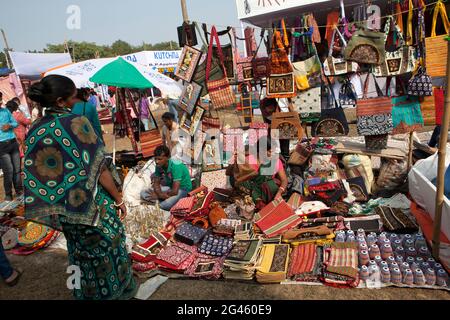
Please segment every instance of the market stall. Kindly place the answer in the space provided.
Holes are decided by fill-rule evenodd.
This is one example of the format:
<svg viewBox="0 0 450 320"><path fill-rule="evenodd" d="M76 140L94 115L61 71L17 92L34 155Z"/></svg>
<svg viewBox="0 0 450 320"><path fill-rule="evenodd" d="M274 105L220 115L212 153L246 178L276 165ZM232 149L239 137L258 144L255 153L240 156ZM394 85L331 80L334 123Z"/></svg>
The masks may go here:
<svg viewBox="0 0 450 320"><path fill-rule="evenodd" d="M150 235L148 226L133 250L134 269L141 275L150 277L161 272L168 276L249 281L264 283L305 284L360 288L398 287L448 289L448 261L443 254L438 262L431 254L430 225L424 223L433 193L422 202L418 197L420 186L430 182L414 182L423 177L423 164L410 169L415 161L412 157L413 133L424 128L426 117L438 121L442 117L423 109L423 97L435 98L437 107L444 108L432 87L445 76L436 64L444 62L434 58L429 40L434 39L443 53L448 45L434 30L439 15L443 20L441 34L450 26L443 2L408 1L389 4L375 1L368 7L357 1L273 2L275 1L237 1L240 20L254 25L237 32L238 27L218 27L184 21L185 44L177 70L177 76L184 80L184 89L179 104L182 113L181 130L192 136L192 153L202 171L199 186L171 209L169 224ZM265 136L277 142L275 163L280 159L288 178L287 188L278 184L278 195L267 193L273 176L265 178L247 163L234 160L247 157L266 140ZM242 117L244 122L225 123L224 116L228 112ZM137 168L127 178L141 183L145 174ZM344 107L355 110L355 125L347 119ZM245 57L239 50L239 40L245 43ZM446 212L444 207L443 233L447 233ZM208 49L205 53L195 47L202 45ZM131 197L128 201L139 202L139 198ZM133 240L138 240L135 227Z"/></svg>

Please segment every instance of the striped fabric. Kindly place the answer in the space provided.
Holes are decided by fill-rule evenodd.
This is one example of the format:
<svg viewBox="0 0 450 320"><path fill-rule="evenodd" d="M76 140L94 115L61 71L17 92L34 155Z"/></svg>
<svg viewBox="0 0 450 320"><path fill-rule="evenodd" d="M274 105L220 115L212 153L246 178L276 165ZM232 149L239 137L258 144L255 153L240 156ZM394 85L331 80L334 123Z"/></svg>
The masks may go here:
<svg viewBox="0 0 450 320"><path fill-rule="evenodd" d="M357 116L368 116L389 113L391 113L392 109L392 100L388 97L379 97L377 98L361 99L357 101L357 106L356 110Z"/></svg>
<svg viewBox="0 0 450 320"><path fill-rule="evenodd" d="M154 156L154 152L157 147L163 144L162 138L160 134L159 130L155 129L157 130L153 130L146 132L142 132L140 135L140 141L142 152L144 158L149 158Z"/></svg>
<svg viewBox="0 0 450 320"><path fill-rule="evenodd" d="M291 254L289 270L288 275L290 278L296 275L301 274L312 272L317 258L316 252L317 246L314 244L305 244L294 248Z"/></svg>
<svg viewBox="0 0 450 320"><path fill-rule="evenodd" d="M303 219L299 216L295 215L293 208L289 205L283 200L276 203L271 203L259 213L261 217L256 223L256 224L266 236L270 238L280 235L284 232L298 225Z"/></svg>
<svg viewBox="0 0 450 320"><path fill-rule="evenodd" d="M329 253L327 261L324 263L328 272L334 273L340 275L348 276L356 279L358 276L358 247L357 243L333 243L328 250Z"/></svg>

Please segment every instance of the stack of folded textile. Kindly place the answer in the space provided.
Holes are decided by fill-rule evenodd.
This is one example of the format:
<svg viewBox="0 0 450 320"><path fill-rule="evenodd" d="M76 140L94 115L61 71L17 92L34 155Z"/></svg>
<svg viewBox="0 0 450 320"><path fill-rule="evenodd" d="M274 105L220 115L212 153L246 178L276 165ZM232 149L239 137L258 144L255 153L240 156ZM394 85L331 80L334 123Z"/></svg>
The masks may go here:
<svg viewBox="0 0 450 320"><path fill-rule="evenodd" d="M183 273L187 269L193 264L198 254L197 251L197 247L178 242L176 242L167 246L159 252L154 262L160 267L158 268L172 272Z"/></svg>
<svg viewBox="0 0 450 320"><path fill-rule="evenodd" d="M256 278L259 283L279 283L286 280L287 276L290 251L290 246L285 244L268 244L263 246L257 268Z"/></svg>
<svg viewBox="0 0 450 320"><path fill-rule="evenodd" d="M244 240L249 240L254 238L253 228L253 224L251 223L244 223L240 225L239 225L235 228L235 232L234 237L235 241Z"/></svg>
<svg viewBox="0 0 450 320"><path fill-rule="evenodd" d="M262 246L262 240L241 240L236 243L230 253L226 258L224 264L224 270L223 274L225 279L252 280L254 276L256 269L256 265Z"/></svg>
<svg viewBox="0 0 450 320"><path fill-rule="evenodd" d="M185 274L193 278L202 278L210 280L216 280L220 278L222 274L223 270L223 264L225 259L224 257L216 258L212 258L208 255L198 254L195 259L191 266L186 269Z"/></svg>
<svg viewBox="0 0 450 320"><path fill-rule="evenodd" d="M319 282L319 276L321 275L322 267L322 248L314 244L310 243L311 244L304 244L294 247L291 253L290 258L288 276L292 280L300 282Z"/></svg>
<svg viewBox="0 0 450 320"><path fill-rule="evenodd" d="M193 195L192 197L188 197L186 198L180 199L170 211L174 216L185 216L191 213L196 201L196 199Z"/></svg>
<svg viewBox="0 0 450 320"><path fill-rule="evenodd" d="M324 256L323 282L328 285L339 287L357 287L359 283L358 262L358 245L356 242L340 243L334 242L329 247L325 247Z"/></svg>
<svg viewBox="0 0 450 320"><path fill-rule="evenodd" d="M280 235L286 231L298 225L302 221L301 217L295 214L293 208L283 200L279 201L275 201L271 203L261 210L258 214L256 224L261 231L268 237L274 237Z"/></svg>

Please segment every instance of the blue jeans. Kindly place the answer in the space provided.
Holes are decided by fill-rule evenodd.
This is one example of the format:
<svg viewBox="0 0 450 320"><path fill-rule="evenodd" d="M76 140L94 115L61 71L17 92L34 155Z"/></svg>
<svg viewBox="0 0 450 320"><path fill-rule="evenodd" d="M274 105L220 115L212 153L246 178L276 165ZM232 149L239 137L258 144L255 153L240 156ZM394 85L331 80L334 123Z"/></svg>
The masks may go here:
<svg viewBox="0 0 450 320"><path fill-rule="evenodd" d="M177 195L169 198L160 203L160 208L165 211L170 211L171 208L180 200L188 196L188 192L184 190L180 189ZM146 200L144 201L149 201L150 199L151 194L153 191L152 189L148 189L141 192L141 199ZM165 186L161 186L161 191L163 192L167 192L171 190L171 188Z"/></svg>
<svg viewBox="0 0 450 320"><path fill-rule="evenodd" d="M13 269L10 264L4 252L4 249L0 238L0 277L4 279L8 279L13 273Z"/></svg>
<svg viewBox="0 0 450 320"><path fill-rule="evenodd" d="M4 192L7 197L12 197L13 193L12 187L14 187L16 194L21 193L23 189L21 181L21 163L19 147L18 142L15 139L3 142L0 142L0 167L3 171L4 175Z"/></svg>

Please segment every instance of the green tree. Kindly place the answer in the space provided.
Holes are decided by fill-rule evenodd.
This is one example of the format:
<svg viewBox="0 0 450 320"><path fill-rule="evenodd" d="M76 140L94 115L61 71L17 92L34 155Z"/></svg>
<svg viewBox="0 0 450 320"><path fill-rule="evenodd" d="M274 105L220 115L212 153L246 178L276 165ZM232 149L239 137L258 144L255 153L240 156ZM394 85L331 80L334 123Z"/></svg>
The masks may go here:
<svg viewBox="0 0 450 320"><path fill-rule="evenodd" d="M126 42L121 40L117 40L111 45L111 49L114 54L118 56L126 55L132 53L133 53L133 48L130 44Z"/></svg>
<svg viewBox="0 0 450 320"><path fill-rule="evenodd" d="M0 52L0 68L7 68L7 63L6 56L4 52Z"/></svg>

